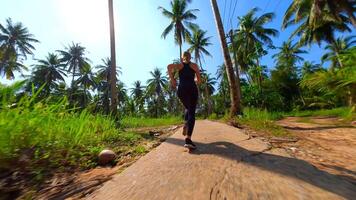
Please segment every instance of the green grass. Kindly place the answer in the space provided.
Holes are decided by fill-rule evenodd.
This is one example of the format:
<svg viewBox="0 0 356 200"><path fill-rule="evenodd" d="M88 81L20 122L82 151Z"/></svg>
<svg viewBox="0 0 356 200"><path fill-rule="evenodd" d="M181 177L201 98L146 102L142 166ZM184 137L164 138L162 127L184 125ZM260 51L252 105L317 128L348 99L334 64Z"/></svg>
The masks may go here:
<svg viewBox="0 0 356 200"><path fill-rule="evenodd" d="M283 118L283 113L279 112L270 112L266 110L262 110L253 108L245 108L243 111L243 118L247 120L264 120L262 121L271 120L278 120Z"/></svg>
<svg viewBox="0 0 356 200"><path fill-rule="evenodd" d="M129 128L148 127L154 127L171 125L175 125L183 123L183 119L180 117L176 117L168 116L170 117L154 118L148 118L130 117L126 117L121 120L121 126L125 128Z"/></svg>
<svg viewBox="0 0 356 200"><path fill-rule="evenodd" d="M96 166L97 156L100 151L105 148L111 148L118 154L135 149L144 138L139 134L132 132L124 132L117 128L117 123L112 119L106 116L98 115L93 115L85 110L80 112L75 112L66 108L67 102L65 99L54 104L49 104L43 101L35 103L36 94L32 97L24 96L13 108L7 105L11 105L13 100L6 95L2 95L0 105L0 171L17 170L25 171L30 174L34 181L40 181L49 174L55 171L61 170L66 171L74 168L79 169L87 169ZM143 153L143 149L137 147L136 152Z"/></svg>
<svg viewBox="0 0 356 200"><path fill-rule="evenodd" d="M275 125L275 121L280 119L283 118L283 113L277 112L269 112L266 110L261 110L253 108L245 108L244 111L244 115L241 117L237 117L233 120L236 120L238 124L246 125L250 128L267 134L272 136L281 137L286 137L290 136L289 132L284 129L280 126L276 124Z"/></svg>
<svg viewBox="0 0 356 200"><path fill-rule="evenodd" d="M314 116L312 117L319 116L339 117L341 118L350 121L356 119L356 115L355 108L347 107L339 107L341 108L328 109L318 110L314 110L296 111L285 114L287 116L303 117L307 117Z"/></svg>

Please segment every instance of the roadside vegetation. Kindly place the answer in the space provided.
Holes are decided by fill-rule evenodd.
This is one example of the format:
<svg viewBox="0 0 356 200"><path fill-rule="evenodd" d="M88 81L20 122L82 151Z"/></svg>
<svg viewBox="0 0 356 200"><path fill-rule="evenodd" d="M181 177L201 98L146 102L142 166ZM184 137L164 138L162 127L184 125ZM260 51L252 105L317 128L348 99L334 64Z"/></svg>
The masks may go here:
<svg viewBox="0 0 356 200"><path fill-rule="evenodd" d="M0 85L0 175L21 171L27 174L30 180L37 183L43 181L56 171L64 171L89 169L97 166L97 155L103 149L110 148L120 157L128 154L139 155L148 151L144 143L155 139L152 135L134 130L143 127L154 127L182 124L183 107L180 103L175 90L171 86L163 66L156 67L149 72L145 81L137 80L128 85L123 84L121 68L116 66L117 81L112 81L111 60L103 57L101 63L91 63L85 45L73 42L39 59L34 59L30 65L24 65L27 58L33 56L40 39L31 34L30 29L20 22L14 22L9 18L0 20L0 77L8 79L22 80L9 85ZM197 9L190 9L190 0L172 0L169 8L159 7L159 11L167 20L167 26L162 32L161 38L166 39L169 34L173 34L174 41L182 52L182 45L186 43L196 62L201 67L202 83L199 87L199 102L197 108L197 117L201 118L231 120L235 123L275 137L290 137L289 133L275 123L286 116L332 116L342 118L348 123L355 120L356 102L356 41L352 31L356 26L354 4L345 2L328 5L331 1L318 0L325 3L313 4L314 0L306 1L294 0L286 11L283 19L282 28L295 28L294 33L279 45L272 43L280 31L281 27L271 27L271 23L275 18L275 13L267 13L255 7L239 18L233 27L229 50L231 56L236 58L234 70L239 70L240 75L234 71L233 77L240 78L240 88L231 88L241 90L241 102L243 109L243 115L230 118L229 111L233 103L230 97L231 89L225 65L216 66L216 71L208 72L203 56L212 56L208 49L211 44L211 36L204 28L195 23L201 12ZM309 53L309 46L317 43L325 53L316 63L307 60L302 56ZM263 65L261 61L264 56L271 56L275 61L271 66ZM112 92L110 88L117 88L117 106L113 106ZM179 55L171 62L180 62Z"/></svg>

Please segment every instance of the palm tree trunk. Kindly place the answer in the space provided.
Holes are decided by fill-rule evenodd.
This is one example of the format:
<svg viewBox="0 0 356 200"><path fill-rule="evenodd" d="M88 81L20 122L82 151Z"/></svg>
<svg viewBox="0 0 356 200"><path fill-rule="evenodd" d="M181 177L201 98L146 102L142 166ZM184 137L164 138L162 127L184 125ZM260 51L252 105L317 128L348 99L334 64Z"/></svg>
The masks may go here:
<svg viewBox="0 0 356 200"><path fill-rule="evenodd" d="M231 30L230 32L230 40L232 45L233 51L233 55L235 66L235 71L236 83L238 99L237 103L239 108L238 110L238 114L242 114L242 110L241 99L242 98L240 82L240 75L238 65L236 53L236 48L235 44L233 40L233 35Z"/></svg>
<svg viewBox="0 0 356 200"><path fill-rule="evenodd" d="M86 106L86 89L87 91L85 84L84 86L84 90L83 101L84 109Z"/></svg>
<svg viewBox="0 0 356 200"><path fill-rule="evenodd" d="M336 47L335 50L335 55L339 64L342 69L343 67L343 66L342 62L340 58L339 52L337 48L337 44L334 38L331 38L331 43Z"/></svg>
<svg viewBox="0 0 356 200"><path fill-rule="evenodd" d="M226 68L230 90L231 105L230 110L230 116L231 118L240 113L241 111L238 103L239 99L238 98L236 80L235 78L230 55L227 46L224 29L222 23L220 14L216 0L211 0L211 3L219 36L222 49L224 58L224 61Z"/></svg>
<svg viewBox="0 0 356 200"><path fill-rule="evenodd" d="M110 37L111 55L111 71L110 75L111 75L110 79L111 97L111 111L114 117L117 113L117 106L118 100L116 84L116 61L115 42L115 34L114 25L113 6L113 0L108 0L109 10L110 33Z"/></svg>
<svg viewBox="0 0 356 200"><path fill-rule="evenodd" d="M72 102L72 98L74 90L74 85L75 73L75 69L76 69L74 65L72 75L71 87L69 95L69 102L71 103Z"/></svg>
<svg viewBox="0 0 356 200"><path fill-rule="evenodd" d="M179 48L179 58L182 63L182 58L181 60L182 56L182 45L180 41Z"/></svg>

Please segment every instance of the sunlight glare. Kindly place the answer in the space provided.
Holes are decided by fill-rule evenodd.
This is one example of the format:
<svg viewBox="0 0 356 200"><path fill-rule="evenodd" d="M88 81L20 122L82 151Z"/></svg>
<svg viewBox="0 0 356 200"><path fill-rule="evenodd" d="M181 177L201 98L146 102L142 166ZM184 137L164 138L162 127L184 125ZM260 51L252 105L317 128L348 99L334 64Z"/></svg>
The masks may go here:
<svg viewBox="0 0 356 200"><path fill-rule="evenodd" d="M99 0L55 0L55 7L57 10L59 20L63 27L65 27L64 33L69 35L76 36L72 39L78 40L78 42L86 42L95 43L102 42L108 39L109 30L108 19L108 8L107 1Z"/></svg>

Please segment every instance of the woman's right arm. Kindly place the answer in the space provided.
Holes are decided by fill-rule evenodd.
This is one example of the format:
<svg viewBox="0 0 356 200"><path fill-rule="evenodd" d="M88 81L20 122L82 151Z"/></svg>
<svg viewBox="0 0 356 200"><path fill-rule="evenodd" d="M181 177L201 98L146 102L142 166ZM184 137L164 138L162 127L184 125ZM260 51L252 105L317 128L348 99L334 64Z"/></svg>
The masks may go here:
<svg viewBox="0 0 356 200"><path fill-rule="evenodd" d="M175 69L178 69L179 71L179 65L177 64L169 64L167 67L169 77L171 84L173 88L176 88L176 81L173 74Z"/></svg>

